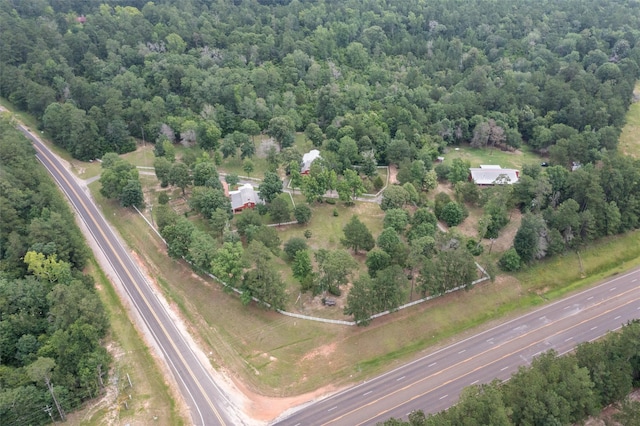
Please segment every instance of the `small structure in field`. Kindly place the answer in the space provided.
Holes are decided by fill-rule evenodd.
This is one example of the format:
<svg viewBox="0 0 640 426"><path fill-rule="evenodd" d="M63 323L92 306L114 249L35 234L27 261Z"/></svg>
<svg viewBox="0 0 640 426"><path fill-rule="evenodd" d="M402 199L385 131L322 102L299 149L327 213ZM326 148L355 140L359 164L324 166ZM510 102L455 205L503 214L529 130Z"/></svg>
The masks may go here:
<svg viewBox="0 0 640 426"><path fill-rule="evenodd" d="M321 158L320 156L320 152L318 150L314 149L309 152L304 154L302 160L301 170L300 173L304 175L310 174L309 173L311 165L316 159Z"/></svg>
<svg viewBox="0 0 640 426"><path fill-rule="evenodd" d="M478 168L470 168L469 180L478 185L490 185L515 184L519 179L519 171L514 169L503 169L498 165L482 165Z"/></svg>
<svg viewBox="0 0 640 426"><path fill-rule="evenodd" d="M238 190L228 192L233 212L236 213L248 208L254 208L257 203L263 204L263 200L259 197L259 193L255 191L255 190L251 184L247 183L239 187Z"/></svg>

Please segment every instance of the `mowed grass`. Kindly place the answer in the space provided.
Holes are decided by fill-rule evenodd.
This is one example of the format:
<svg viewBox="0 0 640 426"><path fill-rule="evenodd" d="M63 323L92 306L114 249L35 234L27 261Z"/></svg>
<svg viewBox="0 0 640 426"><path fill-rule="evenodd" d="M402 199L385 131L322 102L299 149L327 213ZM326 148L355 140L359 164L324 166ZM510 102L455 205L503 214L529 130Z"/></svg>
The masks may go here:
<svg viewBox="0 0 640 426"><path fill-rule="evenodd" d="M632 103L626 117L626 124L623 129L619 141L619 150L626 155L636 158L640 157L640 100L640 82L638 82L634 89L634 95L636 102Z"/></svg>
<svg viewBox="0 0 640 426"><path fill-rule="evenodd" d="M110 282L93 258L88 272L96 278L96 288L109 316L111 329L106 343L114 357L109 377L118 393L107 402L116 401L109 404L93 404L97 401L91 401L86 408L71 414L69 420L72 424L91 425L102 425L116 420L118 424L142 424L179 425L188 423L188 419L182 418L166 383L160 368L138 332L131 322L127 311L124 307ZM129 386L129 377L133 386Z"/></svg>
<svg viewBox="0 0 640 426"><path fill-rule="evenodd" d="M503 168L510 168L521 169L524 164L539 164L542 160L540 156L535 153L528 147L524 146L519 150L513 152L490 148L474 148L467 145L461 145L460 147L454 148L449 148L449 151L444 154L444 164L450 164L454 159L458 158L469 161L472 167L478 167L481 165L499 165Z"/></svg>

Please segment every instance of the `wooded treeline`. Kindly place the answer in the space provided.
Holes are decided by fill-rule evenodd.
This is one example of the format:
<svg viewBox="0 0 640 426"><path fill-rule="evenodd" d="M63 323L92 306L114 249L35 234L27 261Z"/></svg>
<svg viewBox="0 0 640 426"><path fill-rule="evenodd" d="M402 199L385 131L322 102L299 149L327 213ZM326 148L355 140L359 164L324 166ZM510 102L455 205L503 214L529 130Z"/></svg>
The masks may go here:
<svg viewBox="0 0 640 426"><path fill-rule="evenodd" d="M45 170L38 162L30 142L6 118L0 118L0 418L3 425L41 424L64 417L64 413L76 408L85 400L97 396L108 381L110 357L101 343L108 330L108 318L95 290L92 277L81 274L88 257L88 250L68 207Z"/></svg>
<svg viewBox="0 0 640 426"><path fill-rule="evenodd" d="M431 156L445 145L471 141L480 146L518 147L522 143L551 154L556 164L567 166L573 161L586 163L615 148L640 62L640 4L624 0L527 1L523 0L422 2L418 1L196 1L88 1L0 1L0 29L2 37L0 95L40 118L54 140L80 159L96 158L109 151L124 152L134 147L129 136L155 141L161 133L173 140L218 148L216 136L258 130L305 130L310 124L319 126L329 140L349 136L357 142L359 154L373 152L381 164ZM579 133L568 139L553 128L561 124Z"/></svg>
<svg viewBox="0 0 640 426"><path fill-rule="evenodd" d="M600 341L580 345L574 354L559 357L552 350L534 359L530 367L521 367L505 384L495 381L489 384L477 385L466 388L462 393L459 402L448 410L434 415L425 416L421 411L412 413L407 422L393 419L384 422L383 426L438 426L483 425L501 426L516 425L560 425L577 424L610 404L619 403L622 409L615 417L624 426L636 426L640 424L640 403L625 400L633 387L640 386L640 321L636 320L624 326L619 333L612 333Z"/></svg>

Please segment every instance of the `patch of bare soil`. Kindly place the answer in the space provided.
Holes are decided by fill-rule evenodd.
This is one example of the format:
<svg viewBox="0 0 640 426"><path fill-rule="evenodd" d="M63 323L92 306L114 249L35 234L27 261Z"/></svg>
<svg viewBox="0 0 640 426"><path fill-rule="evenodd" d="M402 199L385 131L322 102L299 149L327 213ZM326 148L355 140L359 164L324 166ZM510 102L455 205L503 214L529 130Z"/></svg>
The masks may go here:
<svg viewBox="0 0 640 426"><path fill-rule="evenodd" d="M398 169L396 165L390 165L388 169L389 171L389 184L396 184L398 183L397 179L397 175Z"/></svg>
<svg viewBox="0 0 640 426"><path fill-rule="evenodd" d="M264 396L251 391L241 381L235 381L236 387L247 397L249 401L244 407L247 415L258 421L265 422L269 422L279 417L283 417L290 413L293 408L298 409L302 408L302 404L309 404L333 393L339 390L339 389L331 385L323 387L311 392L291 397L277 398Z"/></svg>
<svg viewBox="0 0 640 426"><path fill-rule="evenodd" d="M256 156L259 158L266 158L269 151L271 147L275 148L278 153L280 150L278 145L273 138L268 138L260 141L258 143L256 151Z"/></svg>
<svg viewBox="0 0 640 426"><path fill-rule="evenodd" d="M584 426L626 426L614 420L614 416L621 410L617 404L612 404L611 406L605 407L597 417L590 417L585 421ZM629 399L633 401L640 401L640 388L628 395Z"/></svg>

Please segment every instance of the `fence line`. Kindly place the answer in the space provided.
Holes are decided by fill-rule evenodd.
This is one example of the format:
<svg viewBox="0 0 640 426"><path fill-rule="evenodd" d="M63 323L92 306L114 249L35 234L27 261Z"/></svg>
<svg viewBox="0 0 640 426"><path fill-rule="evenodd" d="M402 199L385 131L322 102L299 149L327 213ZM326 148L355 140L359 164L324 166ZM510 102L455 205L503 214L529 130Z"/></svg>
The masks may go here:
<svg viewBox="0 0 640 426"><path fill-rule="evenodd" d="M480 278L471 282L468 286L464 285L453 288L446 291L442 294L428 296L418 300L402 305L395 309L374 314L367 319L368 321L411 307L466 288L475 286L477 284L487 280L491 277L482 266L475 262L478 269L482 272L483 276ZM319 322L338 325L353 326L359 323L355 321L350 321L338 320L309 316L276 309L277 313L290 317L306 320ZM245 294L243 291L225 282L211 273L207 272L206 275L230 289L239 295ZM150 221L134 206L135 209L144 220L161 239L166 245L167 243ZM257 303L271 308L270 304L252 296L251 299ZM182 259L193 267L193 263L183 257ZM298 222L290 222L289 224L294 223Z"/></svg>

